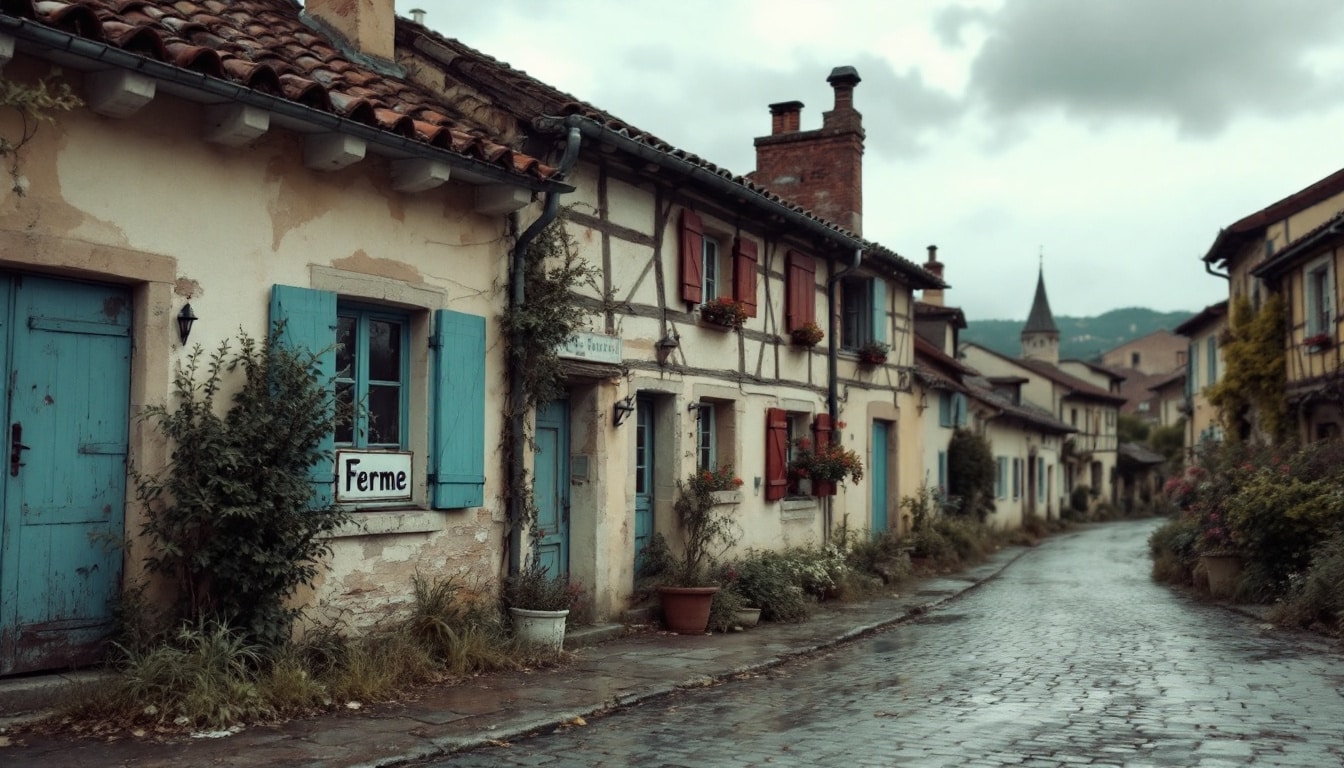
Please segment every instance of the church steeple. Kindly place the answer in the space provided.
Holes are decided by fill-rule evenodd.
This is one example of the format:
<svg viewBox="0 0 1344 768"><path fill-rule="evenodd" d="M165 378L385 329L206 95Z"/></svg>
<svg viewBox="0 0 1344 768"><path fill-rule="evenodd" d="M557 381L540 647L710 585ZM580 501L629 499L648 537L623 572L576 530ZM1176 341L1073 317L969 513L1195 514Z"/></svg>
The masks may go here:
<svg viewBox="0 0 1344 768"><path fill-rule="evenodd" d="M1038 281L1032 306L1026 324L1021 333L1022 357L1028 359L1037 359L1057 366L1059 361L1059 332L1052 315L1045 288L1042 266L1038 275Z"/></svg>

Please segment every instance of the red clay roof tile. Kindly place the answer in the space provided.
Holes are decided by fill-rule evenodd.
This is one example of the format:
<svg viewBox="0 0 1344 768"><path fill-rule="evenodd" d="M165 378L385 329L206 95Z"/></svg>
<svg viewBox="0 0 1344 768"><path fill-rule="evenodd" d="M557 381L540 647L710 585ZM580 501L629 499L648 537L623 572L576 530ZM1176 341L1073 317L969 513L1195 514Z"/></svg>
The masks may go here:
<svg viewBox="0 0 1344 768"><path fill-rule="evenodd" d="M410 82L350 61L333 44L303 24L300 5L292 0L40 0L2 0L0 10L88 40L102 43L195 72L229 80L251 88L473 158L483 159L505 170L545 181L556 175L555 169L507 146L449 116L456 110L440 97Z"/></svg>

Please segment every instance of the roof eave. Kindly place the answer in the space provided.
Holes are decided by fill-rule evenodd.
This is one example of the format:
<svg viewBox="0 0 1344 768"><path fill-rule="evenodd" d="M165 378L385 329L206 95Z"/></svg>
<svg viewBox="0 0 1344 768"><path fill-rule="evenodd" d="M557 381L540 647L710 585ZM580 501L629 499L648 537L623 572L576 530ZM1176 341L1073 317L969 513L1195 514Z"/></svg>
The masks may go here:
<svg viewBox="0 0 1344 768"><path fill-rule="evenodd" d="M104 43L77 36L32 20L0 14L0 30L14 37L17 49L35 57L81 70L116 68L135 72L173 87L165 90L204 103L234 102L259 108L280 117L325 131L340 133L360 138L392 157L423 157L439 161L479 183L501 183L536 191L570 192L574 186L555 180L544 180L508 171L500 167L422 142L235 83L134 54Z"/></svg>

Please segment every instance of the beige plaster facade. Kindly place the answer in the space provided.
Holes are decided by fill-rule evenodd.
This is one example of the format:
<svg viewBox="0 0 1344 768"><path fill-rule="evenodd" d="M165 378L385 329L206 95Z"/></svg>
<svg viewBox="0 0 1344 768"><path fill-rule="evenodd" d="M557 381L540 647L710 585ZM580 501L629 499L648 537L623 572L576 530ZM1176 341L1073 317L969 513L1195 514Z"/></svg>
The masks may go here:
<svg viewBox="0 0 1344 768"><path fill-rule="evenodd" d="M305 167L302 139L290 131L275 129L242 147L227 147L202 140L202 106L161 94L133 115L113 120L80 107L42 126L20 153L17 171L24 194L7 193L0 202L0 270L9 275L43 275L131 287L133 339L130 466L151 472L164 463L166 446L151 424L135 417L150 405L169 404L173 371L197 344L210 351L228 342L235 350L240 331L256 339L267 335L271 287L277 284L332 291L343 301L379 307L403 317L408 327L404 449L412 454L411 502L370 508L354 506L355 521L332 540L333 553L313 595L299 596L318 616L339 617L354 627L370 624L409 602L413 573L452 575L487 588L497 572L503 530L498 472L488 472L482 507L431 511L427 500L425 459L429 452L429 343L432 310L448 309L487 318L486 377L502 380L503 362L497 323L503 305L506 217L474 212L475 187L453 182L427 192L394 192L387 160L375 156L338 171L322 172ZM133 585L144 577L143 515L131 488L126 501L126 582ZM30 80L46 72L46 65L20 57L5 68L6 79ZM185 346L178 340L175 319L188 301L199 317ZM486 413L486 433L500 434L498 387ZM88 93L84 74L70 69L63 75L80 95ZM9 136L21 129L12 112L0 116L0 131Z"/></svg>

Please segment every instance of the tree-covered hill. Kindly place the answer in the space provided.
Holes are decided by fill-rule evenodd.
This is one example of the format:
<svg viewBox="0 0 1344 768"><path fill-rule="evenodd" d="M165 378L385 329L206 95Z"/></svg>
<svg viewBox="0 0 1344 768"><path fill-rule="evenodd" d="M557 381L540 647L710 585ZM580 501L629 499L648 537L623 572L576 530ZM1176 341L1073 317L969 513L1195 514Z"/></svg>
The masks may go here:
<svg viewBox="0 0 1344 768"><path fill-rule="evenodd" d="M1172 330L1195 312L1162 312L1136 307L1113 310L1095 317L1078 317L1058 316L1054 319L1060 331L1060 358L1091 359L1116 346L1161 329ZM1017 356L1021 352L1020 333L1026 320L973 320L960 336L961 340L976 343L1006 355Z"/></svg>

